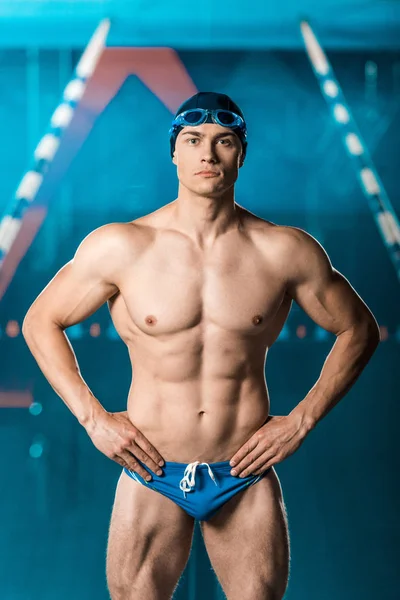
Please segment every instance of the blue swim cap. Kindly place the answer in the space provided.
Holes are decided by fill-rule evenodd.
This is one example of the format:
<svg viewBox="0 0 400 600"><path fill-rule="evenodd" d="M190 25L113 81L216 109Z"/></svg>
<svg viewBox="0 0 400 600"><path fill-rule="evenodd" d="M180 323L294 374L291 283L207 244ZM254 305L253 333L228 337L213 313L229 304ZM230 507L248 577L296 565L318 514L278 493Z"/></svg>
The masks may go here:
<svg viewBox="0 0 400 600"><path fill-rule="evenodd" d="M245 121L242 111L236 103L235 104L228 95L214 92L199 92L184 102L175 113L174 120L183 112L192 109L200 108L213 110L218 109L227 110L237 114ZM245 157L247 148L246 133L246 128L232 127L241 142L243 150L243 161ZM175 127L170 134L170 148L171 156L172 158L175 147L176 139L183 126ZM210 114L205 122L213 122Z"/></svg>

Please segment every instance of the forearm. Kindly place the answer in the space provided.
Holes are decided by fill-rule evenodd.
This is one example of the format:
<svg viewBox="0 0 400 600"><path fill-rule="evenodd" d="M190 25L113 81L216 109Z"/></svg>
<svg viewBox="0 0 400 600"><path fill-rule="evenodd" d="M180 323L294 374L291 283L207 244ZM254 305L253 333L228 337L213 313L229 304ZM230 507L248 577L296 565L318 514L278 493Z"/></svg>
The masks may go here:
<svg viewBox="0 0 400 600"><path fill-rule="evenodd" d="M98 413L105 410L94 396L85 382L81 375L74 351L63 329L47 319L38 317L25 318L22 331L27 344L41 370L51 386L64 402L82 425L86 427L93 421Z"/></svg>
<svg viewBox="0 0 400 600"><path fill-rule="evenodd" d="M375 324L360 326L342 333L338 336L323 366L319 379L307 395L293 410L290 414L299 418L300 426L305 433L312 429L345 395L353 385L370 359L379 343L379 331Z"/></svg>

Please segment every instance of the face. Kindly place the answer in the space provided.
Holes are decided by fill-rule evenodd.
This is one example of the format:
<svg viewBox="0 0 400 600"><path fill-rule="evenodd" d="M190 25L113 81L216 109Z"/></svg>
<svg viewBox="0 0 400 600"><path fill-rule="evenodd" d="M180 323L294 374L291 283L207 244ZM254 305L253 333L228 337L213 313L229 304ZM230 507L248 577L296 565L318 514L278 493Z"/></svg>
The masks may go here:
<svg viewBox="0 0 400 600"><path fill-rule="evenodd" d="M177 137L173 158L173 162L177 167L177 173L180 184L196 194L211 197L218 197L234 184L238 176L238 170L242 165L242 148L240 140L236 135L233 130L213 123L205 123L199 126L187 126L180 131ZM209 171L209 173L200 173L203 171Z"/></svg>

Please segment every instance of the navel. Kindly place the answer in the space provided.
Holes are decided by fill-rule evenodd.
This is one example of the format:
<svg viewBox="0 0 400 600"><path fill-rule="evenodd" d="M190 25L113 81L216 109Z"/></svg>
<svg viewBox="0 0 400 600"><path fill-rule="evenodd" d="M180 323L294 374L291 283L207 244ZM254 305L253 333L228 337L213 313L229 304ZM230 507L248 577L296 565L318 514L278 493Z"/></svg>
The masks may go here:
<svg viewBox="0 0 400 600"><path fill-rule="evenodd" d="M152 315L148 315L145 319L146 324L149 325L154 325L158 322L157 321L156 317Z"/></svg>
<svg viewBox="0 0 400 600"><path fill-rule="evenodd" d="M256 315L252 318L252 322L254 325L258 325L261 324L263 320L263 316L261 315Z"/></svg>

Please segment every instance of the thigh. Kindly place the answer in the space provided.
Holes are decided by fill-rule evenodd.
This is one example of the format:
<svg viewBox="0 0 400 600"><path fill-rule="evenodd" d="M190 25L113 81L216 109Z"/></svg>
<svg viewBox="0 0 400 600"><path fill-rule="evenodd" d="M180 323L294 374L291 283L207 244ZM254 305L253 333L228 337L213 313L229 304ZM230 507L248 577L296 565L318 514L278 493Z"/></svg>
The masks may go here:
<svg viewBox="0 0 400 600"><path fill-rule="evenodd" d="M193 534L194 520L170 499L130 478L126 473L122 472L118 482L109 530L107 554L107 580L112 600L127 600L131 598L145 598L149 600L158 600L170 598L189 557Z"/></svg>
<svg viewBox="0 0 400 600"><path fill-rule="evenodd" d="M223 505L213 518L206 522L201 521L200 525L208 555L217 577L229 600L282 600L287 585L289 573L289 536L287 519L281 487L275 470L271 469L262 479L250 487L240 492Z"/></svg>

